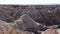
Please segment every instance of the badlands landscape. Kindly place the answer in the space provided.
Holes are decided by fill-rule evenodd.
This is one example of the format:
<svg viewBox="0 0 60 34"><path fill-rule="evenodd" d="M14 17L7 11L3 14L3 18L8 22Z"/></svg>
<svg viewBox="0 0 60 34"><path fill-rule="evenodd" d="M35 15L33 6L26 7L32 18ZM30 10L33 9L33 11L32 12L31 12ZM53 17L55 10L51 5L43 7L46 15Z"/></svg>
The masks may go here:
<svg viewBox="0 0 60 34"><path fill-rule="evenodd" d="M0 34L60 34L60 5L0 5Z"/></svg>

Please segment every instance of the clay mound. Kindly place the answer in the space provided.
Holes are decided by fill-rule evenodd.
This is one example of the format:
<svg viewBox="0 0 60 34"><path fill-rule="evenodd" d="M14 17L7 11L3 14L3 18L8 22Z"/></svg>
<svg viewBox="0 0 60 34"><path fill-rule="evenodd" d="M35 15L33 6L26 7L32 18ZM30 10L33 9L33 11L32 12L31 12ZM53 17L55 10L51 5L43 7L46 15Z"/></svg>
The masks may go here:
<svg viewBox="0 0 60 34"><path fill-rule="evenodd" d="M28 16L28 15L25 14L23 15L17 20L16 21L16 22L18 25L20 29L25 30L29 28L35 27L39 26L38 25L33 19Z"/></svg>

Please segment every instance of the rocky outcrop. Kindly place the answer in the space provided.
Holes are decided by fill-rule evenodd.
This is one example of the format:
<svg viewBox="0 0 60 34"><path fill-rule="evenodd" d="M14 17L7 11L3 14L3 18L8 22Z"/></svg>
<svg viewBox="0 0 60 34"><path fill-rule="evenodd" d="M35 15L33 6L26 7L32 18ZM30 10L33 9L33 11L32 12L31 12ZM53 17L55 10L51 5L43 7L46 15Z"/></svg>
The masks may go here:
<svg viewBox="0 0 60 34"><path fill-rule="evenodd" d="M17 24L12 23L8 23L1 20L0 21L0 34L34 34L33 32L23 31L15 28L17 27L15 25ZM15 26L15 27L14 28L14 26Z"/></svg>
<svg viewBox="0 0 60 34"><path fill-rule="evenodd" d="M47 29L47 30L41 33L42 34L57 34L59 33L55 30L57 29Z"/></svg>

